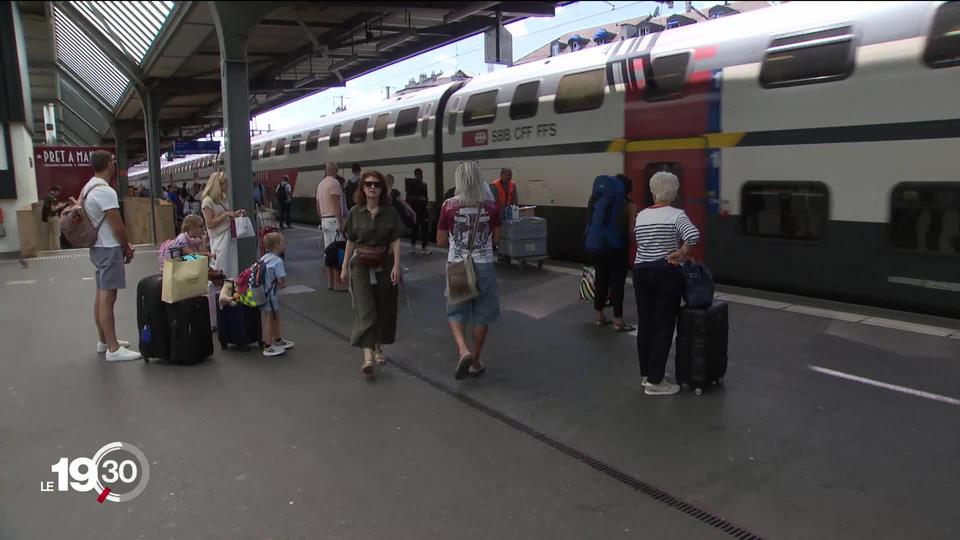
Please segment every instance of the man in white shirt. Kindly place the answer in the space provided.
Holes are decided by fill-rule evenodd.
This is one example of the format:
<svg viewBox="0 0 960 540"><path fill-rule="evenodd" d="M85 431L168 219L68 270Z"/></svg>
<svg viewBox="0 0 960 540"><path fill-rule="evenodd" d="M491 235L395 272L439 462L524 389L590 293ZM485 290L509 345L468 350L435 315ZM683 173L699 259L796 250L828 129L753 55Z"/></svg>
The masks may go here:
<svg viewBox="0 0 960 540"><path fill-rule="evenodd" d="M116 164L115 157L107 151L94 151L90 157L95 173L82 189L80 197L89 218L98 230L98 238L94 246L90 248L89 257L96 269L95 279L97 289L94 310L94 318L99 336L97 353L106 353L106 361L138 360L142 356L137 352L129 349L129 342L118 340L116 334L114 312L118 289L125 289L125 266L134 258L134 251L127 239L125 227L120 214L118 196L108 182L114 173Z"/></svg>
<svg viewBox="0 0 960 540"><path fill-rule="evenodd" d="M344 211L344 194L340 184L336 177L339 168L335 162L330 161L325 164L326 177L317 185L316 198L316 205L325 248L338 240L345 240L343 233L343 223L346 215ZM326 267L326 272L328 280L328 290L345 291L340 279L340 268Z"/></svg>

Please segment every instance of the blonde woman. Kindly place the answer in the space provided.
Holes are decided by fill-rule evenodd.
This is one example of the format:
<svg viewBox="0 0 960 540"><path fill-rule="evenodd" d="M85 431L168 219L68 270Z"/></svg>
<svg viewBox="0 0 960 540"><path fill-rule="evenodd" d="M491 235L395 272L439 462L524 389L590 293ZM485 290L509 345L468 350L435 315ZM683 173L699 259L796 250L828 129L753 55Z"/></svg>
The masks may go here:
<svg viewBox="0 0 960 540"><path fill-rule="evenodd" d="M209 238L210 250L216 257L213 266L214 270L221 270L227 278L235 278L238 274L236 250L236 240L231 238L230 227L230 222L234 218L243 216L243 210L233 211L229 209L229 203L226 196L228 185L226 175L218 170L211 175L201 195L201 207Z"/></svg>
<svg viewBox="0 0 960 540"><path fill-rule="evenodd" d="M500 211L484 180L477 161L460 162L455 173L455 196L443 202L437 227L437 244L440 248L449 246L447 264L464 260L469 254L472 258L476 272L478 297L459 303L447 303L448 322L458 349L459 359L454 377L458 380L471 376L476 377L482 375L486 368L480 357L488 334L489 325L499 320L500 315L499 298L494 260L494 247L499 242L501 227ZM472 324L473 347L467 341L467 327ZM473 245L469 245L471 232L475 226Z"/></svg>

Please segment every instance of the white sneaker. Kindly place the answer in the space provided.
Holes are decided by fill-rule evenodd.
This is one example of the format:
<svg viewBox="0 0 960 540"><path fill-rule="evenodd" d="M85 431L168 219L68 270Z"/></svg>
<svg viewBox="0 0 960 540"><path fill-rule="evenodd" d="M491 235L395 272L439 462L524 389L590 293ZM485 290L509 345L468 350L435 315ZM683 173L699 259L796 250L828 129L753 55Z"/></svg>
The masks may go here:
<svg viewBox="0 0 960 540"><path fill-rule="evenodd" d="M281 341L274 341L273 346L279 347L285 350L289 349L294 347L294 342L284 339L279 340Z"/></svg>
<svg viewBox="0 0 960 540"><path fill-rule="evenodd" d="M641 383L642 387L646 387L649 385L648 378L645 376L644 375L641 379Z"/></svg>
<svg viewBox="0 0 960 540"><path fill-rule="evenodd" d="M423 249L422 252L423 255L430 255L432 252L429 248L427 249Z"/></svg>
<svg viewBox="0 0 960 540"><path fill-rule="evenodd" d="M645 395L671 395L679 393L680 389L679 385L663 381L658 384L648 383L644 391Z"/></svg>
<svg viewBox="0 0 960 540"><path fill-rule="evenodd" d="M97 353L103 353L108 352L108 344L98 341L96 349ZM123 340L118 340L119 347L130 347L130 342Z"/></svg>
<svg viewBox="0 0 960 540"><path fill-rule="evenodd" d="M105 357L106 361L112 362L121 361L130 361L139 359L142 357L140 353L129 349L122 345L115 351L107 351Z"/></svg>
<svg viewBox="0 0 960 540"><path fill-rule="evenodd" d="M271 345L271 346L264 349L262 355L268 357L277 356L285 354L286 350L279 346L275 345Z"/></svg>

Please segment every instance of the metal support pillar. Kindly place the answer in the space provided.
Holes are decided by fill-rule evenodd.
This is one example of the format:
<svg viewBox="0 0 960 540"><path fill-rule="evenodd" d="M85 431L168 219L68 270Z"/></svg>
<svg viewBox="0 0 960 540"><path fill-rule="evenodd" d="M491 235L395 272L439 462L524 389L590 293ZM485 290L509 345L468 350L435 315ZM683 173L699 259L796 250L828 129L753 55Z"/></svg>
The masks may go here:
<svg viewBox="0 0 960 540"><path fill-rule="evenodd" d="M141 91L140 96L143 105L145 134L148 163L148 172L150 187L149 197L154 201L162 194L161 161L161 155L159 117L160 104L155 96L149 92ZM156 215L155 204L150 203L153 244L159 243L156 237Z"/></svg>
<svg viewBox="0 0 960 540"><path fill-rule="evenodd" d="M230 201L233 209L246 209L249 216L254 217L250 132L249 83L247 60L247 42L249 33L266 14L284 5L284 2L224 2L214 1L208 3L218 33L221 55L221 83L224 126L225 168L231 190ZM238 239L238 268L245 268L257 259L257 238Z"/></svg>
<svg viewBox="0 0 960 540"><path fill-rule="evenodd" d="M125 129L123 129L116 125L112 125L112 129L116 143L116 156L117 170L119 189L119 196L121 201L127 196L129 183L128 182L128 168L129 164L128 159L129 148L128 139L129 132Z"/></svg>

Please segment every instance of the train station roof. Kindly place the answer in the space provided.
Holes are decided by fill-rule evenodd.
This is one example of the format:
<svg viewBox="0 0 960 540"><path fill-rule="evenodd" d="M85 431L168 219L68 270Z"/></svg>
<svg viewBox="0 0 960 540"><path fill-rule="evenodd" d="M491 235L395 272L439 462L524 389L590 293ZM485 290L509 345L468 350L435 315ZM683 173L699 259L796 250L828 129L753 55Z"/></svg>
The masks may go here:
<svg viewBox="0 0 960 540"><path fill-rule="evenodd" d="M196 138L222 128L219 40L208 2L135 1L113 2L60 1L56 2L21 2L23 13L46 16L53 50L38 52L48 57L34 59L48 68L46 74L38 74L45 84L59 86L63 129L78 144L110 143L115 137L111 125L123 127L132 154L145 154L142 103L135 84L147 89L161 102L159 114L163 144L179 138ZM571 2L529 2L334 1L328 2L276 2L276 8L264 17L248 37L248 62L251 117L320 91L345 85L346 81L435 48L481 33L495 25L498 12L504 25L531 16L553 16L555 7ZM34 93L36 112L55 92ZM42 141L42 126L37 135Z"/></svg>

